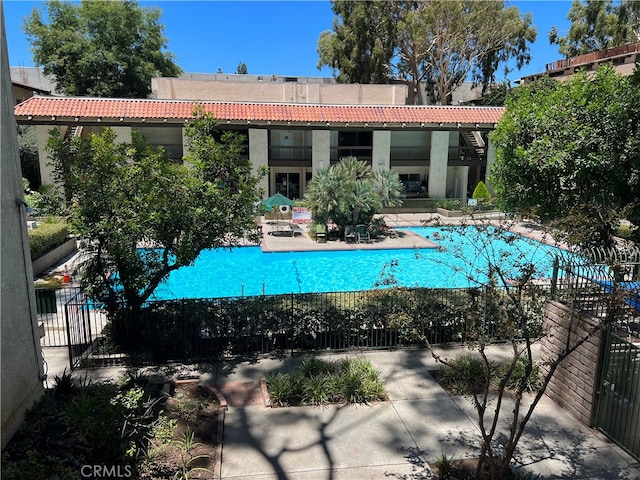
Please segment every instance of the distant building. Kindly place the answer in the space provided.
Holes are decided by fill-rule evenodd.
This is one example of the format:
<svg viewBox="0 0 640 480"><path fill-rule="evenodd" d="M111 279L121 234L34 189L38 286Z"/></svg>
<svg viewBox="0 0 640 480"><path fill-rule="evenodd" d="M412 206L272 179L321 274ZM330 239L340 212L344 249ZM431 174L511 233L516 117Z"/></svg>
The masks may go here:
<svg viewBox="0 0 640 480"><path fill-rule="evenodd" d="M34 95L46 95L50 94L50 91L41 90L31 86L18 83L12 81L12 90L14 102L16 105L23 102Z"/></svg>
<svg viewBox="0 0 640 480"><path fill-rule="evenodd" d="M47 94L60 95L63 93L57 91L54 79L44 74L40 68L34 67L10 67L10 75L12 83L13 83L25 86L32 90L40 92L47 92Z"/></svg>
<svg viewBox="0 0 640 480"><path fill-rule="evenodd" d="M87 135L108 125L114 128L123 141L130 140L132 130L140 132L153 144L163 146L169 157L180 161L185 153L184 124L190 120L193 106L200 101L218 120L221 130L232 130L245 135L247 156L255 167L267 166L270 174L261 185L269 195L279 192L293 199L302 198L316 170L334 163L347 156L355 156L377 169L392 169L398 172L408 195L466 199L480 180L485 180L495 154L486 137L503 114L503 108L418 105L409 105L407 85L402 83L381 85L339 84L332 79L246 75L208 74L185 74L178 78L153 78L151 99L120 99L35 97L16 107L16 118L21 125L38 125L41 174L44 183L53 182L45 148L49 129L54 126L60 127L62 135Z"/></svg>
<svg viewBox="0 0 640 480"><path fill-rule="evenodd" d="M544 72L522 77L520 81L521 84L529 83L543 76L547 76L561 80L572 77L579 70L593 71L603 64L607 64L613 66L617 73L624 76L632 75L636 62L640 62L640 43L635 43L593 52L566 59L557 60L547 64Z"/></svg>
<svg viewBox="0 0 640 480"><path fill-rule="evenodd" d="M334 78L267 75L228 74L185 73L176 78L165 77L152 79L152 91L151 98L166 98L185 99L278 102L299 103L350 104L380 104L413 105L414 100L405 82L399 81L390 84L366 85L337 83ZM452 94L452 105L475 104L481 98L482 88L470 82L464 82ZM425 105L436 105L427 83L421 83L418 104Z"/></svg>

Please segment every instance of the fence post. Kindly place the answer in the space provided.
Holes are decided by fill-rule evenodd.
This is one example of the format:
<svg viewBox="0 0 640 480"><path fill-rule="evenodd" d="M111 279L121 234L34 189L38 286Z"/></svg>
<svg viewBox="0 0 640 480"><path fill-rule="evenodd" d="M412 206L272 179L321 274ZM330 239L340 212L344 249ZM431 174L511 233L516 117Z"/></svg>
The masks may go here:
<svg viewBox="0 0 640 480"><path fill-rule="evenodd" d="M559 259L557 255L556 255L553 262L553 270L551 288L551 298L554 299L556 298L557 284L558 280L559 268Z"/></svg>
<svg viewBox="0 0 640 480"><path fill-rule="evenodd" d="M295 293L291 292L291 308L289 317L290 321L292 336L293 337L294 331L295 331L294 310L294 294ZM294 343L293 338L291 340L291 356L293 356L294 352Z"/></svg>
<svg viewBox="0 0 640 480"><path fill-rule="evenodd" d="M186 320L185 313L185 305L186 299L183 298L180 303L181 309L180 319L182 323L183 348L183 361L187 362L187 341L188 343L187 336Z"/></svg>
<svg viewBox="0 0 640 480"><path fill-rule="evenodd" d="M65 315L65 319L67 330L68 350L70 366L70 373L74 368L74 363L73 348L71 338L70 324L69 320L68 311L68 303L65 303L64 308Z"/></svg>

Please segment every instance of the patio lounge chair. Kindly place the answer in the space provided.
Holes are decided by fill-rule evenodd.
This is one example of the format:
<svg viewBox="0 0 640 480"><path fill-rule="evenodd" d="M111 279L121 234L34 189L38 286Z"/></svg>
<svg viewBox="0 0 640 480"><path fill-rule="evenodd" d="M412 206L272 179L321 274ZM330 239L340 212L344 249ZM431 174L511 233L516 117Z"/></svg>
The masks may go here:
<svg viewBox="0 0 640 480"><path fill-rule="evenodd" d="M368 231L367 226L363 224L360 224L355 227L356 235L356 243L364 243L362 242L370 243L371 239L370 240L370 235Z"/></svg>
<svg viewBox="0 0 640 480"><path fill-rule="evenodd" d="M288 233L291 237L295 237L297 235L301 235L303 234L303 230L298 224L290 223L289 223L287 227L287 231Z"/></svg>
<svg viewBox="0 0 640 480"><path fill-rule="evenodd" d="M287 236L294 237L297 235L303 235L303 230L299 225L291 223L283 224L278 223L275 228L269 231L268 234L274 236Z"/></svg>
<svg viewBox="0 0 640 480"><path fill-rule="evenodd" d="M315 230L315 238L316 242L326 243L327 241L327 228L325 224L317 224Z"/></svg>
<svg viewBox="0 0 640 480"><path fill-rule="evenodd" d="M349 243L350 241L355 242L357 241L357 238L354 226L352 225L346 225L345 228L344 235L344 239L345 243Z"/></svg>

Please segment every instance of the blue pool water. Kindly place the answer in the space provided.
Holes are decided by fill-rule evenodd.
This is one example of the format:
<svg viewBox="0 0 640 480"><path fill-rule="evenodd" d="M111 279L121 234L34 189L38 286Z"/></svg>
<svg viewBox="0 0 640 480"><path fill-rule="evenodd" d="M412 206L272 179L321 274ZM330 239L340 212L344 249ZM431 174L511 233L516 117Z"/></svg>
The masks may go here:
<svg viewBox="0 0 640 480"><path fill-rule="evenodd" d="M366 250L264 253L258 247L240 247L229 250L210 250L202 252L192 267L184 267L171 273L167 281L159 286L154 295L154 299L199 298L224 297L246 295L347 291L368 290L392 277L391 285L414 287L439 287L450 288L470 286L467 273L483 283L486 279L476 271L487 264L473 245L482 245L484 235L463 235L438 227L414 227L401 229L432 239L442 249ZM517 254L534 263L541 276L551 276L552 260L555 248L514 235L510 241L493 243L495 252L507 266L518 260ZM451 251L459 248L464 260L453 257ZM436 231L441 238L434 238Z"/></svg>

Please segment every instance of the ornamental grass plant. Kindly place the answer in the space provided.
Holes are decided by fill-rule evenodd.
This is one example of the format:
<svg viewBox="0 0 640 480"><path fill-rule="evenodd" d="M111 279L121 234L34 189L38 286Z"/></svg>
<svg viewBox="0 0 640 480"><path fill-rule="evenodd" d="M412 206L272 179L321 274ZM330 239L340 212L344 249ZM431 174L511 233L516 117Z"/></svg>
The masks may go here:
<svg viewBox="0 0 640 480"><path fill-rule="evenodd" d="M335 361L327 361L313 356L304 358L299 368L291 374L278 373L265 377L272 405L279 406L312 405L367 403L386 400L387 394L383 383L380 379L379 373L368 360L360 358Z"/></svg>

